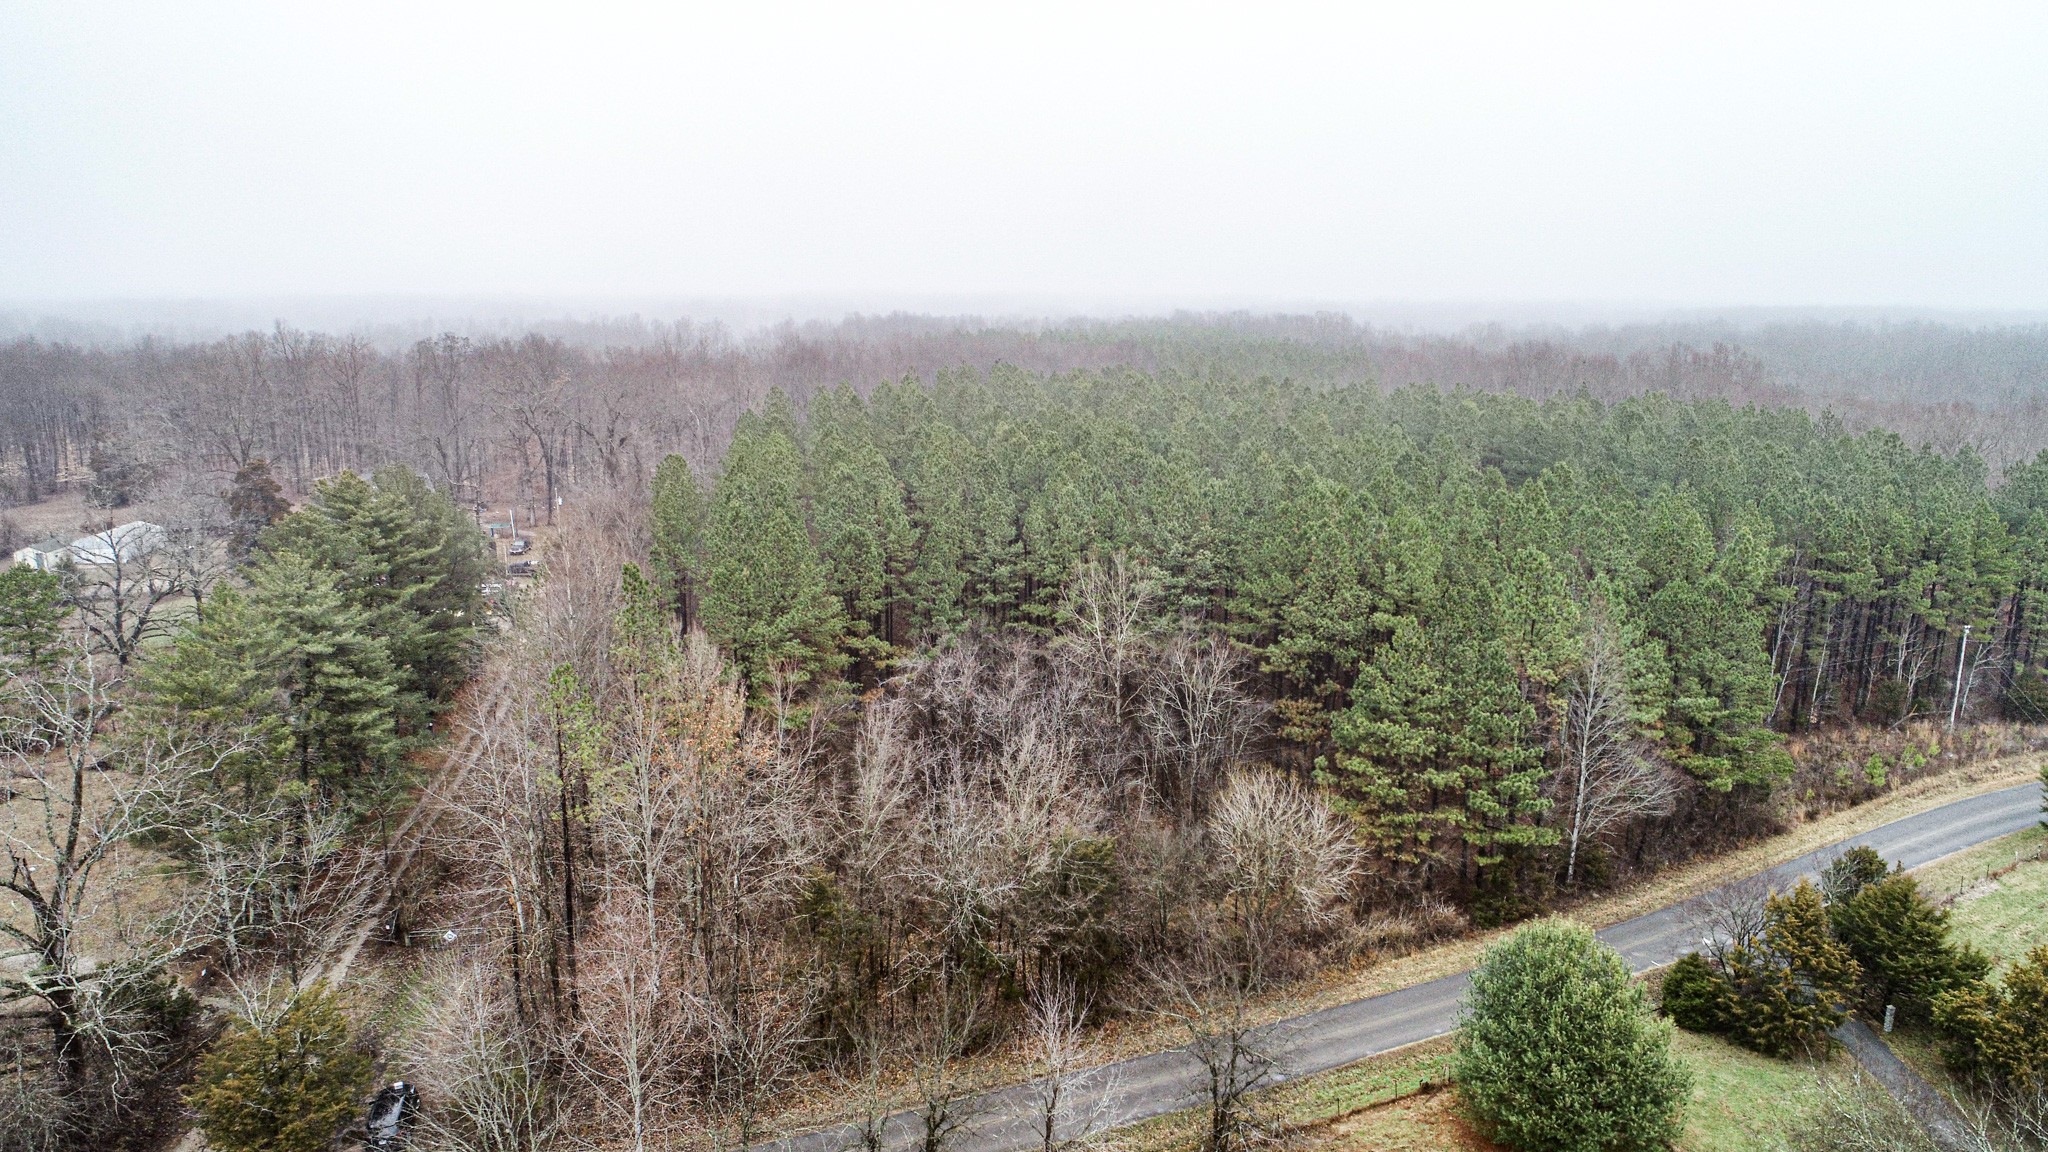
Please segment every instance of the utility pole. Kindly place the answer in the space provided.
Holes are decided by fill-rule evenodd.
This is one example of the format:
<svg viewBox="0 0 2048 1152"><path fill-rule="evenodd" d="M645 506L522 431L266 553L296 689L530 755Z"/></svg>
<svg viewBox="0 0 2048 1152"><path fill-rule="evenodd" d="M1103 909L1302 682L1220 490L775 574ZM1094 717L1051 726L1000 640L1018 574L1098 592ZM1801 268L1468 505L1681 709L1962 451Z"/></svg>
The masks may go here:
<svg viewBox="0 0 2048 1152"><path fill-rule="evenodd" d="M1965 624L1958 654L1958 660L1951 711L1948 722L1948 728L1952 732L1958 712L1963 683L1964 658L1972 625Z"/></svg>

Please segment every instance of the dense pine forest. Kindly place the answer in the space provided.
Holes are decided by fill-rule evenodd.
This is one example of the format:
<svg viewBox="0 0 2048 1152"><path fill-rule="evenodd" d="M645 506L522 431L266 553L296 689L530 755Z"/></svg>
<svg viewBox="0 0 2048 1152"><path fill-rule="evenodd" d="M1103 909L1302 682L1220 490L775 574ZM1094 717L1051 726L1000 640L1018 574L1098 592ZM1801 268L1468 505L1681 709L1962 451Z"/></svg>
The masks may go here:
<svg viewBox="0 0 2048 1152"><path fill-rule="evenodd" d="M1004 372L817 395L802 416L781 396L741 420L721 469L701 479L673 457L654 478L654 563L668 601L732 655L758 698L776 684L877 686L908 656L963 632L1049 635L1099 606L1074 601L1075 573L1111 589L1130 629L1222 636L1244 661L1244 686L1274 717L1263 751L1340 795L1387 857L1428 875L1474 869L1555 841L1556 812L1544 784L1563 752L1576 682L1599 653L1606 691L1687 785L1735 804L1764 797L1793 771L1782 734L1856 721L1890 725L1964 709L2038 720L2048 689L2032 662L2048 529L2048 460L2012 467L1998 484L1975 455L1915 449L1888 431L1853 435L1825 416L1647 396L1607 405L1579 395L1544 400L1413 388L1394 392L1123 374L1042 377Z"/></svg>

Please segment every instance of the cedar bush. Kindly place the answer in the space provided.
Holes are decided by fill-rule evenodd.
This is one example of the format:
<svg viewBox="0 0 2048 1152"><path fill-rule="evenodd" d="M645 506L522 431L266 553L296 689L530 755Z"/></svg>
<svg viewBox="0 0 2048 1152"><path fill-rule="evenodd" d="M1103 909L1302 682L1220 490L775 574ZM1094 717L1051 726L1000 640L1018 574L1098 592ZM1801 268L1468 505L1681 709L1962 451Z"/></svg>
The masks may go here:
<svg viewBox="0 0 2048 1152"><path fill-rule="evenodd" d="M1937 995L1932 1004L1933 1019L1943 1036L1945 1061L1958 1073L2010 1084L2048 1084L2048 946L2036 948L2007 971L2000 985L1981 979Z"/></svg>
<svg viewBox="0 0 2048 1152"><path fill-rule="evenodd" d="M354 1117L372 1072L371 1059L355 1042L338 993L330 992L323 982L295 996L269 1027L238 1024L202 1059L194 1085L187 1095L210 1147L221 1152L322 1152Z"/></svg>
<svg viewBox="0 0 2048 1152"><path fill-rule="evenodd" d="M1781 1057L1826 1046L1828 1033L1846 1017L1859 975L1858 964L1830 931L1828 912L1816 887L1804 880L1792 892L1770 897L1762 939L1739 943L1729 949L1727 960L1729 993L1724 1003L1731 1035L1738 1043L1764 1054Z"/></svg>
<svg viewBox="0 0 2048 1152"><path fill-rule="evenodd" d="M1727 1011L1728 981L1699 953L1695 952L1678 959L1665 974L1660 995L1660 1010L1679 1027L1695 1033L1717 1034L1725 1032L1729 1024Z"/></svg>
<svg viewBox="0 0 2048 1152"><path fill-rule="evenodd" d="M1835 931L1862 968L1870 991L1878 1004L1896 1004L1902 1013L1923 1019L1937 995L1982 981L1990 973L1990 960L1975 949L1954 944L1949 938L1949 913L1926 900L1914 878L1900 872L1868 886L1831 912Z"/></svg>
<svg viewBox="0 0 2048 1152"><path fill-rule="evenodd" d="M1681 1109L1690 1089L1690 1074L1670 1051L1670 1026L1651 1017L1644 992L1618 955L1581 926L1553 918L1528 927L1488 951L1474 977L1452 1070L1462 1097L1493 1139L1524 1152L1625 1152L1666 1148L1681 1130Z"/></svg>

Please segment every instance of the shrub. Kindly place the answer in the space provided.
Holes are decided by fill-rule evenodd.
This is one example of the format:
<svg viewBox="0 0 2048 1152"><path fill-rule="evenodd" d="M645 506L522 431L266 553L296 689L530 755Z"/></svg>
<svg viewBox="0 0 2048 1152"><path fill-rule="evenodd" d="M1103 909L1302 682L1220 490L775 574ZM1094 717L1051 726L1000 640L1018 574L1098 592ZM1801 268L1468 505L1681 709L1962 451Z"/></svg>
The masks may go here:
<svg viewBox="0 0 2048 1152"><path fill-rule="evenodd" d="M1817 890L1804 880L1790 893L1769 898L1762 939L1737 944L1729 950L1727 961L1730 994L1726 1001L1730 1035L1743 1045L1765 1054L1781 1057L1827 1044L1826 1035L1844 1019L1858 978L1858 966L1846 948L1830 933L1828 913Z"/></svg>
<svg viewBox="0 0 2048 1152"><path fill-rule="evenodd" d="M1999 987L1981 979L1935 996L1932 1006L1934 1020L1943 1037L1946 1062L1957 1072L2005 1083L2048 1083L2048 947L2039 947L2010 968Z"/></svg>
<svg viewBox="0 0 2048 1152"><path fill-rule="evenodd" d="M1908 1015L1924 1015L1935 996L1983 980L1990 970L1990 960L1971 948L1955 946L1949 939L1949 913L1932 905L1920 892L1916 879L1901 873L1865 887L1849 900L1833 909L1831 918L1837 934L1862 967L1869 988L1880 1003L1895 1004Z"/></svg>
<svg viewBox="0 0 2048 1152"><path fill-rule="evenodd" d="M1452 1069L1461 1095L1495 1140L1526 1152L1622 1152L1665 1148L1680 1131L1680 1110L1690 1088L1690 1075L1669 1051L1670 1025L1652 1019L1642 987L1634 982L1621 958L1584 928L1560 919L1534 924L1488 951L1475 975Z"/></svg>
<svg viewBox="0 0 2048 1152"><path fill-rule="evenodd" d="M1678 1027L1697 1033L1717 1034L1726 1031L1729 1024L1727 1005L1729 986L1727 980L1700 954L1694 951L1673 964L1664 977L1660 998L1660 1008Z"/></svg>
<svg viewBox="0 0 2048 1152"><path fill-rule="evenodd" d="M353 1117L372 1072L370 1058L355 1043L338 996L321 984L293 997L268 1026L237 1024L203 1059L188 1098L211 1147L226 1152L322 1152Z"/></svg>
<svg viewBox="0 0 2048 1152"><path fill-rule="evenodd" d="M1843 853L1830 863L1821 873L1821 885L1826 904L1832 909L1845 904L1869 886L1886 878L1890 871L1883 859L1876 851L1866 846L1859 846Z"/></svg>

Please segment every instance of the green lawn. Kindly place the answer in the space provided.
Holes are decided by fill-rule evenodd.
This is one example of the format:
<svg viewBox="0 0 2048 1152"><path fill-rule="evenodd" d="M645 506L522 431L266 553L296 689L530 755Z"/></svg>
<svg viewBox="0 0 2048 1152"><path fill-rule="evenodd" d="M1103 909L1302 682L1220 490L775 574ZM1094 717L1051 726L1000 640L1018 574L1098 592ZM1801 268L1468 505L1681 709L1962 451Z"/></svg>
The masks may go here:
<svg viewBox="0 0 2048 1152"><path fill-rule="evenodd" d="M1982 949L2002 963L2021 957L2034 948L2048 944L2048 861L2037 859L2048 840L2048 831L2037 827L1985 846L1973 854L1975 869L1954 871L1944 878L1946 890L1958 893L1953 909L1952 927L1956 938ZM2004 874L1985 878L1985 871L2009 868ZM2016 868L2010 868L2016 855L2024 861Z"/></svg>
<svg viewBox="0 0 2048 1152"><path fill-rule="evenodd" d="M1816 1086L1818 1068L1804 1060L1778 1060L1758 1055L1716 1038L1679 1031L1675 1034L1674 1049L1694 1072L1694 1089L1687 1113L1687 1128L1679 1146L1685 1152L1775 1152L1786 1147L1785 1136L1803 1112ZM1838 1065L1847 1059L1838 1053L1831 1062Z"/></svg>
<svg viewBox="0 0 2048 1152"><path fill-rule="evenodd" d="M1298 1148L1320 1152L1388 1152L1413 1148L1453 1152L1486 1148L1458 1121L1455 1092L1413 1095L1426 1084L1439 1085L1446 1079L1449 1037L1276 1087L1261 1095L1265 1115L1293 1130ZM1784 1135L1801 1113L1815 1088L1817 1070L1810 1062L1771 1060L1721 1041L1679 1031L1673 1048L1694 1072L1695 1082L1680 1152L1780 1152ZM1182 1112L1118 1132L1115 1142L1125 1152L1187 1152L1199 1146L1198 1117Z"/></svg>

